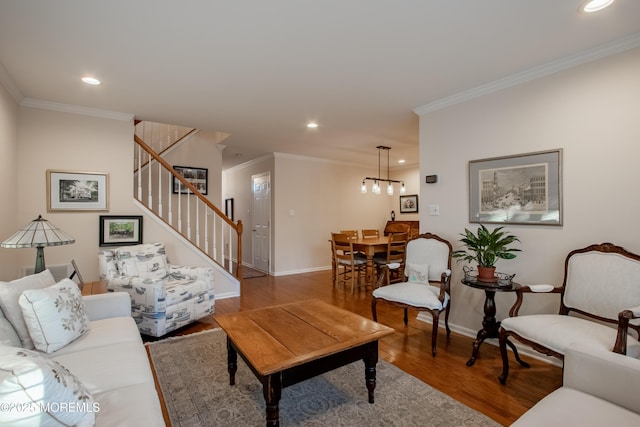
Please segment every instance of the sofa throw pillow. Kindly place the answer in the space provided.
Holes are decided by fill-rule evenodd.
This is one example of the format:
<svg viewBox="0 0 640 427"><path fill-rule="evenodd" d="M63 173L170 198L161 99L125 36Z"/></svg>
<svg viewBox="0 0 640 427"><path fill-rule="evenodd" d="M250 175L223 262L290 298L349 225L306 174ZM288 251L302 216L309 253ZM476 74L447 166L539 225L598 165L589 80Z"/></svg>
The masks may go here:
<svg viewBox="0 0 640 427"><path fill-rule="evenodd" d="M55 285L55 280L49 269L42 272L9 282L0 282L0 306L6 318L11 324L20 338L22 347L29 349L35 348L28 332L18 300L23 291L30 289L40 289Z"/></svg>
<svg viewBox="0 0 640 427"><path fill-rule="evenodd" d="M69 279L63 279L62 281L48 288L36 290L25 290L19 299L19 304L22 310L23 316L32 340L36 349L49 353L56 351L79 337L87 331L89 326L89 319L87 315L81 293L76 283Z"/></svg>
<svg viewBox="0 0 640 427"><path fill-rule="evenodd" d="M136 276L145 279L160 279L168 275L168 270L165 250L163 243L156 243L152 244L147 244L118 248L115 252L116 264L121 274L127 276Z"/></svg>
<svg viewBox="0 0 640 427"><path fill-rule="evenodd" d="M93 426L95 422L95 413L100 409L85 386L67 369L59 363L36 352L20 348L0 346L0 412L0 425L24 425L45 427L54 426Z"/></svg>
<svg viewBox="0 0 640 427"><path fill-rule="evenodd" d="M0 345L3 345L17 347L22 347L21 341L15 330L11 324L4 316L4 315L0 309Z"/></svg>
<svg viewBox="0 0 640 427"><path fill-rule="evenodd" d="M408 263L406 267L408 282L414 283L425 284L429 284L429 279L428 281L429 273L429 264L414 264Z"/></svg>

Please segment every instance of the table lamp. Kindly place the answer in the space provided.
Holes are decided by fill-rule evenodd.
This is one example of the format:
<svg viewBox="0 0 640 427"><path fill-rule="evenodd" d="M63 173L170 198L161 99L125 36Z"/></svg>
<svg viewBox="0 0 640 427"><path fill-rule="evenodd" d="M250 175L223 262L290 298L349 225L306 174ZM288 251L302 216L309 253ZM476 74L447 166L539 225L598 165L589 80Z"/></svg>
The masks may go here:
<svg viewBox="0 0 640 427"><path fill-rule="evenodd" d="M56 246L74 243L75 239L70 236L40 215L39 214L38 218L29 223L22 229L1 243L0 246L6 248L26 248L35 247L37 251L34 275L45 270L44 251L44 246Z"/></svg>

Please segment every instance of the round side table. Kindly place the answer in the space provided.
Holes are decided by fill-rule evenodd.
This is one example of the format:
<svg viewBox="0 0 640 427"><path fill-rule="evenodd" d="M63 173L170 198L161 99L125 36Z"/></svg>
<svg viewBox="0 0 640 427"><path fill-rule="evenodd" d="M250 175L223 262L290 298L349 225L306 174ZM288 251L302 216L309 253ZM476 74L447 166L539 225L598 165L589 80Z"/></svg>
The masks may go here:
<svg viewBox="0 0 640 427"><path fill-rule="evenodd" d="M495 319L496 311L495 296L496 292L515 292L521 285L511 281L507 282L500 280L496 283L483 282L478 280L475 276L465 274L465 276L461 281L463 284L473 288L484 290L485 292L484 315L482 324L483 328L479 331L473 345L472 357L466 362L467 366L473 366L477 358L481 344L488 338L499 338L499 332L500 322ZM529 364L520 359L517 349L513 343L507 340L507 344L512 350L517 361L524 367L529 367Z"/></svg>

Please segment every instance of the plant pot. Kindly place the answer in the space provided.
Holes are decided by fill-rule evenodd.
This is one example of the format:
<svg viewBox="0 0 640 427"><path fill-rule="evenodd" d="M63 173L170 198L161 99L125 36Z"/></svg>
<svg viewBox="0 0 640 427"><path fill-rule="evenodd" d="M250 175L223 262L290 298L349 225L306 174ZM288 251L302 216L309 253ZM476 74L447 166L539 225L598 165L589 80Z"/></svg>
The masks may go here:
<svg viewBox="0 0 640 427"><path fill-rule="evenodd" d="M498 278L496 277L495 272L496 268L494 267L484 267L478 266L478 274L477 279L482 282L493 283L494 283L498 282Z"/></svg>

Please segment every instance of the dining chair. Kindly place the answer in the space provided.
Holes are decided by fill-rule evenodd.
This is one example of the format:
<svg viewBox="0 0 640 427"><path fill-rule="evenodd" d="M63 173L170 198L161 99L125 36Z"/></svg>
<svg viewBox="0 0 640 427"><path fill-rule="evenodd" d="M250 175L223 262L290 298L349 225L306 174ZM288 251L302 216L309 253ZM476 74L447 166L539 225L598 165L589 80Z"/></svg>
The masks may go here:
<svg viewBox="0 0 640 427"><path fill-rule="evenodd" d="M386 252L374 256L373 261L376 266L378 287L382 284L383 278L386 285L393 283L404 281L404 270L408 233L395 233L389 235ZM391 264L395 268L388 268Z"/></svg>
<svg viewBox="0 0 640 427"><path fill-rule="evenodd" d="M352 230L346 229L348 230L340 230L340 234L342 234L346 235L349 240L357 240L359 237L358 230ZM359 251L355 251L355 256L359 258L366 258L365 254L364 253Z"/></svg>
<svg viewBox="0 0 640 427"><path fill-rule="evenodd" d="M390 224L388 224L385 228L385 234L388 235L399 233L407 233L410 237L411 235L411 227L409 224L405 223L395 222L395 221Z"/></svg>
<svg viewBox="0 0 640 427"><path fill-rule="evenodd" d="M357 240L359 236L358 234L358 230L340 230L340 234L342 234L346 235L348 239L355 239Z"/></svg>
<svg viewBox="0 0 640 427"><path fill-rule="evenodd" d="M353 241L341 233L332 233L332 244L334 255L335 269L336 267L335 282L336 287L342 283L346 288L347 281L351 284L351 293L354 294L356 281L359 288L363 282L366 275L366 268L367 260L355 256L353 248Z"/></svg>
<svg viewBox="0 0 640 427"><path fill-rule="evenodd" d="M372 238L378 238L380 234L378 229L363 229L362 228L361 233L363 239Z"/></svg>
<svg viewBox="0 0 640 427"><path fill-rule="evenodd" d="M425 233L409 241L406 247L406 255L404 271L405 282L392 284L374 289L372 296L372 320L377 321L376 304L380 301L404 308L404 325L408 325L408 308L431 313L432 317L432 334L431 338L432 350L432 355L436 357L436 345L440 313L445 312L445 323L447 338L451 335L448 320L451 304L450 294L451 260L452 246L450 242L434 234ZM397 268L396 264L389 264L383 268Z"/></svg>

